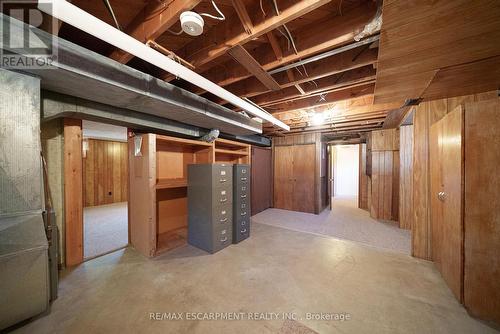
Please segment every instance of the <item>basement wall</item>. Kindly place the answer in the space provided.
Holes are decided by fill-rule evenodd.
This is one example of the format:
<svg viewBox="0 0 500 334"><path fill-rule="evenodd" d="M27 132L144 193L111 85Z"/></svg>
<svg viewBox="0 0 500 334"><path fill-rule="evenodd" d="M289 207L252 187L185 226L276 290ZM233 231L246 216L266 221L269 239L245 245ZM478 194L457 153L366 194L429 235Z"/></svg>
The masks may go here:
<svg viewBox="0 0 500 334"><path fill-rule="evenodd" d="M425 259L432 260L432 256L430 210L430 167L429 162L430 158L429 147L429 130L431 125L438 121L448 113L452 111L461 104L468 102L481 101L499 98L497 91L492 91L476 94L424 102L417 106L414 114L413 137L414 142L413 155L413 211L412 232L412 255L416 257Z"/></svg>

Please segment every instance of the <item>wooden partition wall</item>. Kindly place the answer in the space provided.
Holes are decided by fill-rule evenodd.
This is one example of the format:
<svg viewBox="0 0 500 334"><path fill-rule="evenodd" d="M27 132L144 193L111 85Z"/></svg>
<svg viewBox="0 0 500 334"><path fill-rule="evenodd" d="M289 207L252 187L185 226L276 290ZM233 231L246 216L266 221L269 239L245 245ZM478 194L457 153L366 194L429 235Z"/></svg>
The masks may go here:
<svg viewBox="0 0 500 334"><path fill-rule="evenodd" d="M127 158L128 154L127 143L107 140L88 139L84 139L87 143L83 159L83 174L84 202L84 206L94 206L127 201L128 193L128 163Z"/></svg>
<svg viewBox="0 0 500 334"><path fill-rule="evenodd" d="M498 171L500 160L500 140L497 133L500 126L500 99L477 102L468 102L459 106L431 126L429 140L430 162L430 209L432 258L447 284L458 300L463 303L469 312L485 320L500 322L500 260L498 253L500 246L500 200L500 177Z"/></svg>
<svg viewBox="0 0 500 334"><path fill-rule="evenodd" d="M254 215L262 211L272 207L273 182L272 167L272 151L270 148L258 147L253 146L251 150L251 196L251 214Z"/></svg>
<svg viewBox="0 0 500 334"><path fill-rule="evenodd" d="M415 108L413 124L413 199L412 240L412 255L424 259L432 260L431 228L430 211L430 189L429 138L431 125L435 123L458 106L467 102L473 102L494 99L498 99L498 93L495 91L450 98L425 102L423 102Z"/></svg>
<svg viewBox="0 0 500 334"><path fill-rule="evenodd" d="M371 185L370 214L372 218L384 220L398 220L399 202L399 131L396 129L373 131L371 134L370 146L371 154Z"/></svg>
<svg viewBox="0 0 500 334"><path fill-rule="evenodd" d="M410 230L412 225L413 213L413 125L400 126L400 169L399 192L399 227L401 228Z"/></svg>
<svg viewBox="0 0 500 334"><path fill-rule="evenodd" d="M326 185L322 185L327 182L326 175L326 147L322 147L321 138L321 134L304 134L282 137L276 137L273 139L274 173L274 207L289 210L319 214L326 206L325 200Z"/></svg>

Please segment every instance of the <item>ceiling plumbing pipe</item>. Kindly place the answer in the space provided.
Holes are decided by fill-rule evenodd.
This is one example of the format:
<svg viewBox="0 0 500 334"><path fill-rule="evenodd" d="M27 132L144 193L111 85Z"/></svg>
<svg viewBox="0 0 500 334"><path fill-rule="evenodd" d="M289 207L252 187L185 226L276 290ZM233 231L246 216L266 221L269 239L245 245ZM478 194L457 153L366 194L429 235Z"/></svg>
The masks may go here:
<svg viewBox="0 0 500 334"><path fill-rule="evenodd" d="M289 126L279 120L240 98L195 72L191 70L144 44L68 2L63 0L54 0L48 3L40 1L37 7L42 11L54 17L110 44L170 73L177 77L181 78L209 92L257 117L261 118L289 132Z"/></svg>

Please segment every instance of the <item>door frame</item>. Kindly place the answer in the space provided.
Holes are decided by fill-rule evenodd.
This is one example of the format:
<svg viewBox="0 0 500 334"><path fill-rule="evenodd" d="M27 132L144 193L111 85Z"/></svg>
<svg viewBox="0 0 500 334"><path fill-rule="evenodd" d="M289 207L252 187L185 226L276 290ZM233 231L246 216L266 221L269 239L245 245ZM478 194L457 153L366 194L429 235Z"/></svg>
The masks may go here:
<svg viewBox="0 0 500 334"><path fill-rule="evenodd" d="M84 262L84 227L83 210L84 206L83 179L84 175L83 166L83 141L82 120L73 118L64 118L63 125L64 141L63 145L64 159L63 177L64 181L64 212L65 266L74 266ZM130 245L130 207L128 204L127 209L128 242ZM127 169L130 176L130 164L127 156ZM130 199L130 187L127 185L127 198ZM127 135L131 130L127 129ZM129 176L126 181L129 182Z"/></svg>

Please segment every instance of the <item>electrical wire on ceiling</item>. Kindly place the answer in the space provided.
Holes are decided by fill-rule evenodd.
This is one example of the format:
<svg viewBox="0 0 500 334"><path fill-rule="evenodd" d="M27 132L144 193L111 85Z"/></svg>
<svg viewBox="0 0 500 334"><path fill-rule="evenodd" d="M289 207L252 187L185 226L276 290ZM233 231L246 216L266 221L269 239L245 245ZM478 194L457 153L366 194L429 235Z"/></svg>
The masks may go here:
<svg viewBox="0 0 500 334"><path fill-rule="evenodd" d="M293 49L295 54L298 55L299 53L295 44L295 42L291 33L286 24L283 24L282 26L286 32L286 34L281 31L281 29L277 28L277 29L282 35L286 37L289 44L288 45L288 50L290 50L291 45ZM303 74L296 66L295 68L299 73L302 77L309 77L306 67L302 64L301 66L304 72ZM280 12L276 0L272 0L274 10L276 15L280 15ZM317 83L312 80L311 80L316 86L317 88ZM262 7L261 5L261 9L263 10Z"/></svg>
<svg viewBox="0 0 500 334"><path fill-rule="evenodd" d="M106 7L110 14L111 15L116 27L118 30L122 30L122 29L119 23L112 7L109 1L110 0L103 0Z"/></svg>
<svg viewBox="0 0 500 334"><path fill-rule="evenodd" d="M215 1L212 0L211 2L213 6L220 16L219 17L212 15L208 13L202 13L198 15L209 17L213 19L224 21L226 19L224 15L217 6L215 2Z"/></svg>

